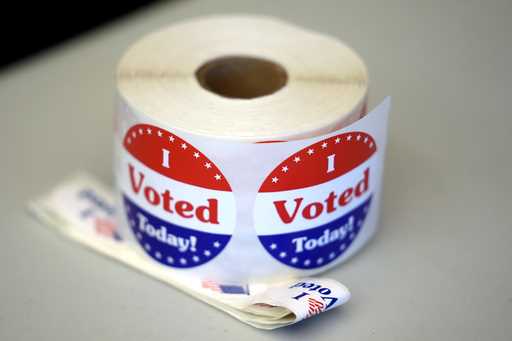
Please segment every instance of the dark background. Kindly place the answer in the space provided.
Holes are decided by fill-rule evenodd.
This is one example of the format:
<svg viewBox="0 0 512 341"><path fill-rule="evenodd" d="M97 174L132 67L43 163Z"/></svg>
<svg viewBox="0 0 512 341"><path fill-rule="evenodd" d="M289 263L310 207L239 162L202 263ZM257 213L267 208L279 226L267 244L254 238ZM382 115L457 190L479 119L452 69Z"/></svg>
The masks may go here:
<svg viewBox="0 0 512 341"><path fill-rule="evenodd" d="M157 2L157 0L135 0L113 1L105 0L101 2L87 1L52 2L48 1L19 1L15 3L11 2L8 7L2 4L0 12L0 24L3 49L0 55L0 68L5 68L49 48L109 22L139 9Z"/></svg>

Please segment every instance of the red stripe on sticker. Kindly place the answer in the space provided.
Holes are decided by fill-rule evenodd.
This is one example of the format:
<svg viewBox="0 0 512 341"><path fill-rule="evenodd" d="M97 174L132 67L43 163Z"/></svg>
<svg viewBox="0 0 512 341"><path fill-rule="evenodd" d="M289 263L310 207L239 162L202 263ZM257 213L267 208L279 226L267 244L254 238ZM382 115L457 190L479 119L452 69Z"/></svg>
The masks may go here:
<svg viewBox="0 0 512 341"><path fill-rule="evenodd" d="M329 181L347 173L367 160L375 153L377 148L373 137L366 133L355 131L334 136L311 145L292 155L284 161L269 174L260 188L259 192L274 192L300 189L321 184Z"/></svg>
<svg viewBox="0 0 512 341"><path fill-rule="evenodd" d="M144 124L138 124L131 127L126 134L123 143L125 149L134 157L146 166L162 175L171 179L192 185L208 189L223 191L231 191L231 188L224 175L213 162L197 149L181 138L167 131L152 125Z"/></svg>

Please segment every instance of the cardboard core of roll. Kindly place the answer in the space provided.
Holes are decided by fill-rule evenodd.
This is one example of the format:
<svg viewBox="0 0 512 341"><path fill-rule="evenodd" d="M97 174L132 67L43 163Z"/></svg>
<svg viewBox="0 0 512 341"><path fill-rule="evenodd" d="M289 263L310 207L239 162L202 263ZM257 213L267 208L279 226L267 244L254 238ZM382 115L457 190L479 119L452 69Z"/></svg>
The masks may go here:
<svg viewBox="0 0 512 341"><path fill-rule="evenodd" d="M205 89L218 95L229 98L246 99L251 99L272 94L286 85L288 78L286 71L282 66L274 62L260 58L245 56L226 56L210 60L198 68L195 74L200 85Z"/></svg>

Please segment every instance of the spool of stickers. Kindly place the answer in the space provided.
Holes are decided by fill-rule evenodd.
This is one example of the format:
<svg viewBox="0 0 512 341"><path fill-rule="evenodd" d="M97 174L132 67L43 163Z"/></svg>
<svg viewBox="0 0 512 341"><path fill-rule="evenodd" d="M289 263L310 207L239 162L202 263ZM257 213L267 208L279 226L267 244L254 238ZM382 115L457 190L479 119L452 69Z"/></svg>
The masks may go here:
<svg viewBox="0 0 512 341"><path fill-rule="evenodd" d="M115 194L88 176L80 175L66 181L29 205L37 217L82 244L169 284L257 328L270 329L286 326L343 304L351 297L348 289L336 280L309 277L343 262L367 242L378 227L382 170L385 147L389 98L366 114L367 74L364 63L350 48L335 39L314 33L275 19L259 17L209 17L177 24L143 38L128 50L119 64L118 75L119 108L116 118L114 164L117 190Z"/></svg>
<svg viewBox="0 0 512 341"><path fill-rule="evenodd" d="M120 102L116 132L116 178L122 210L121 218L122 236L132 241L138 252L159 266L195 277L219 282L242 283L273 281L321 272L344 261L367 241L376 229L383 153L385 144L385 114L365 117L368 80L365 64L354 51L339 41L274 19L255 17L210 17L181 23L148 35L130 47L120 62L117 75Z"/></svg>

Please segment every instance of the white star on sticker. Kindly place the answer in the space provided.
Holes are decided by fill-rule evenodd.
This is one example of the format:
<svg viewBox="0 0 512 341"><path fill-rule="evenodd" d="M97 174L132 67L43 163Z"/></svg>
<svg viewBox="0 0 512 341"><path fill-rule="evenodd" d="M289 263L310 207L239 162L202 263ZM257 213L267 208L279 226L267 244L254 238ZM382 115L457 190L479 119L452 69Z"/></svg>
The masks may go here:
<svg viewBox="0 0 512 341"><path fill-rule="evenodd" d="M200 157L200 154L197 152L196 151L193 155L193 157L197 159L198 158Z"/></svg>
<svg viewBox="0 0 512 341"><path fill-rule="evenodd" d="M286 173L288 171L288 167L287 166L283 166L282 168L282 172Z"/></svg>
<svg viewBox="0 0 512 341"><path fill-rule="evenodd" d="M348 141L350 141L352 139L352 135L348 135L347 140Z"/></svg>
<svg viewBox="0 0 512 341"><path fill-rule="evenodd" d="M203 253L204 255L208 257L209 255L210 257L211 253L209 250L205 250Z"/></svg>
<svg viewBox="0 0 512 341"><path fill-rule="evenodd" d="M307 266L312 262L308 259L304 261L304 265Z"/></svg>
<svg viewBox="0 0 512 341"><path fill-rule="evenodd" d="M138 131L140 135L143 135L143 129L139 129Z"/></svg>
<svg viewBox="0 0 512 341"><path fill-rule="evenodd" d="M169 140L170 142L174 142L175 138L171 135L170 137L169 135Z"/></svg>
<svg viewBox="0 0 512 341"><path fill-rule="evenodd" d="M220 242L216 241L213 243L213 245L215 248L219 248L221 246Z"/></svg>
<svg viewBox="0 0 512 341"><path fill-rule="evenodd" d="M185 258L181 258L180 261L180 263L184 265L187 264L187 260Z"/></svg>
<svg viewBox="0 0 512 341"><path fill-rule="evenodd" d="M322 259L321 257L317 259L317 264L322 264L323 262L323 257Z"/></svg>
<svg viewBox="0 0 512 341"><path fill-rule="evenodd" d="M338 144L341 140L338 136L335 140L335 143Z"/></svg>
<svg viewBox="0 0 512 341"><path fill-rule="evenodd" d="M372 141L369 145L370 148L373 147L373 143Z"/></svg>
<svg viewBox="0 0 512 341"><path fill-rule="evenodd" d="M194 262L198 262L199 261L199 257L197 256L193 256L192 258Z"/></svg>
<svg viewBox="0 0 512 341"><path fill-rule="evenodd" d="M149 136L150 135L152 134L152 130L149 128L147 128L147 132Z"/></svg>
<svg viewBox="0 0 512 341"><path fill-rule="evenodd" d="M368 141L368 137L365 137L363 141L365 143L369 142Z"/></svg>
<svg viewBox="0 0 512 341"><path fill-rule="evenodd" d="M285 258L286 256L286 252L281 252L279 255L280 258Z"/></svg>
<svg viewBox="0 0 512 341"><path fill-rule="evenodd" d="M357 225L359 227L361 227L363 223L363 221L362 220L358 220Z"/></svg>
<svg viewBox="0 0 512 341"><path fill-rule="evenodd" d="M160 252L156 252L155 255L155 256L157 259L161 259L161 257L162 257Z"/></svg>
<svg viewBox="0 0 512 341"><path fill-rule="evenodd" d="M184 143L182 143L181 146L181 148L185 150L186 148L187 150L187 145Z"/></svg>
<svg viewBox="0 0 512 341"><path fill-rule="evenodd" d="M293 257L291 260L291 261L293 264L297 263L298 259L297 257Z"/></svg>
<svg viewBox="0 0 512 341"><path fill-rule="evenodd" d="M210 169L212 167L210 163L208 162L206 162L204 166L208 169Z"/></svg>
<svg viewBox="0 0 512 341"><path fill-rule="evenodd" d="M301 161L300 157L297 156L292 160L297 163Z"/></svg>
<svg viewBox="0 0 512 341"><path fill-rule="evenodd" d="M321 146L323 149L327 148L327 144L328 146L327 142L323 142Z"/></svg>
<svg viewBox="0 0 512 341"><path fill-rule="evenodd" d="M145 244L144 247L147 251L150 251L151 250L151 246L149 244Z"/></svg>
<svg viewBox="0 0 512 341"><path fill-rule="evenodd" d="M167 262L172 264L173 262L174 264L174 260L173 257L167 257Z"/></svg>
<svg viewBox="0 0 512 341"><path fill-rule="evenodd" d="M128 144L131 144L131 138L128 138L127 140Z"/></svg>
<svg viewBox="0 0 512 341"><path fill-rule="evenodd" d="M335 257L335 253L333 252L332 251L329 255L329 258L332 259Z"/></svg>
<svg viewBox="0 0 512 341"><path fill-rule="evenodd" d="M221 179L222 177L218 174L217 173L214 177L217 181Z"/></svg>
<svg viewBox="0 0 512 341"><path fill-rule="evenodd" d="M158 136L161 137L163 136L161 135L163 135L161 131L159 130L157 133Z"/></svg>
<svg viewBox="0 0 512 341"><path fill-rule="evenodd" d="M132 132L132 137L135 138L136 138L136 132Z"/></svg>
<svg viewBox="0 0 512 341"><path fill-rule="evenodd" d="M143 236L142 235L141 233L137 233L137 237L140 241L141 240Z"/></svg>
<svg viewBox="0 0 512 341"><path fill-rule="evenodd" d="M349 236L349 239L352 240L355 238L355 233L352 232Z"/></svg>
<svg viewBox="0 0 512 341"><path fill-rule="evenodd" d="M277 245L274 243L270 245L270 248L273 250L277 248Z"/></svg>
<svg viewBox="0 0 512 341"><path fill-rule="evenodd" d="M356 137L356 139L358 142L361 138L361 136L359 133Z"/></svg>
<svg viewBox="0 0 512 341"><path fill-rule="evenodd" d="M346 245L345 244L341 244L339 248L340 250L341 251L345 249L346 247Z"/></svg>
<svg viewBox="0 0 512 341"><path fill-rule="evenodd" d="M314 152L314 150L310 148L311 149L308 149L307 153L308 155L312 155Z"/></svg>
<svg viewBox="0 0 512 341"><path fill-rule="evenodd" d="M276 177L273 177L272 179L272 183L276 183L280 180Z"/></svg>

